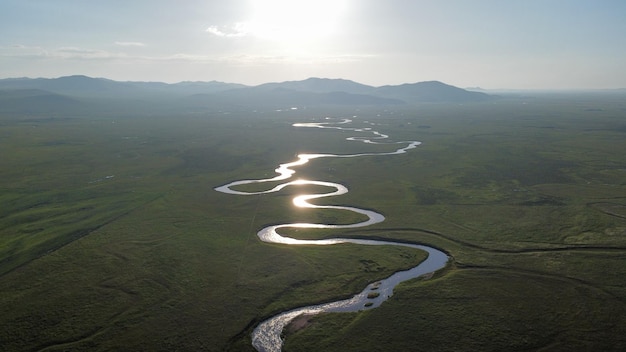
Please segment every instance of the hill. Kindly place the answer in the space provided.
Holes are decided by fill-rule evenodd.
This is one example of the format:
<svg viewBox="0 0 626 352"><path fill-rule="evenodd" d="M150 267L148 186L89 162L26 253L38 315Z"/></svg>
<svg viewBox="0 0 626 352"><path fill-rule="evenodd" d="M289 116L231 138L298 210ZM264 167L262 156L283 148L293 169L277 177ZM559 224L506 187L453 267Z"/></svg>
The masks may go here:
<svg viewBox="0 0 626 352"><path fill-rule="evenodd" d="M342 92L353 94L369 94L373 93L375 89L374 87L358 83L350 80L340 79L316 78L309 78L301 81L289 81L278 83L267 83L254 87L255 89L266 90L280 88L319 93Z"/></svg>
<svg viewBox="0 0 626 352"><path fill-rule="evenodd" d="M0 80L0 89L40 89L59 94L64 94L78 97L127 99L146 98L166 96L183 96L202 93L213 93L225 90L246 87L245 85L213 81L209 82L183 82L172 84L160 82L123 82L100 78L94 78L81 75L74 75L51 79L43 78L31 79L27 78L7 79Z"/></svg>
<svg viewBox="0 0 626 352"><path fill-rule="evenodd" d="M0 111L4 112L19 113L43 113L67 111L83 107L84 103L67 96L50 92L45 90L37 89L7 89L5 90L0 90Z"/></svg>
<svg viewBox="0 0 626 352"><path fill-rule="evenodd" d="M344 79L312 78L299 81L275 82L252 86L214 81L206 82L182 82L171 84L160 82L123 82L100 78L95 78L78 75L50 79L46 78L17 78L0 80L0 88L3 92L0 98L0 111L49 112L64 108L89 107L96 110L106 107L107 113L140 111L149 112L177 109L191 111L237 107L274 107L328 105L390 105L419 103L480 102L494 97L481 92L472 92L436 81L378 87L370 86Z"/></svg>
<svg viewBox="0 0 626 352"><path fill-rule="evenodd" d="M408 102L470 102L490 100L494 97L481 92L470 91L443 83L438 81L428 81L409 84L405 84L393 86L384 86L376 89L376 94L383 97L390 97L404 100Z"/></svg>

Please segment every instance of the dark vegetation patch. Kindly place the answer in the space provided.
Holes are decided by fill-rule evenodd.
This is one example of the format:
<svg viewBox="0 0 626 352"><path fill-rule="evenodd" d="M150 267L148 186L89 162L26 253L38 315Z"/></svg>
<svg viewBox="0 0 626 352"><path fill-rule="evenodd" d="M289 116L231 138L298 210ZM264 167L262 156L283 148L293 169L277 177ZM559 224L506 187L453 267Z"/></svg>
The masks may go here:
<svg viewBox="0 0 626 352"><path fill-rule="evenodd" d="M526 206L564 206L565 204L562 200L557 197L541 196L534 199L530 199L519 203L519 205Z"/></svg>
<svg viewBox="0 0 626 352"><path fill-rule="evenodd" d="M361 259L360 261L362 265L364 271L369 272L378 272L383 270L386 269L374 260L368 259Z"/></svg>
<svg viewBox="0 0 626 352"><path fill-rule="evenodd" d="M197 148L183 151L179 156L183 161L183 164L179 167L191 172L226 172L235 170L243 165L247 162L253 161L253 156L238 156L221 150L218 148L210 147L208 148Z"/></svg>
<svg viewBox="0 0 626 352"><path fill-rule="evenodd" d="M0 230L3 234L0 240L0 276L39 257L58 249L69 243L76 240L130 212L135 208L151 200L152 196L145 194L122 194L114 192L110 194L101 194L94 192L89 195L77 193L53 192L40 191L34 194L30 193L6 194L1 198L9 200L5 203L5 211L0 213Z"/></svg>
<svg viewBox="0 0 626 352"><path fill-rule="evenodd" d="M606 214L617 217L626 219L626 205L622 204L605 202L598 202L596 203L590 203L589 205L596 209L600 210Z"/></svg>
<svg viewBox="0 0 626 352"><path fill-rule="evenodd" d="M461 175L456 179L460 184L466 187L484 186L490 182L500 182L509 181L518 183L524 186L532 186L537 184L556 183L567 183L572 181L564 169L575 168L575 163L568 161L543 158L533 153L534 154L514 155L509 155L505 158L496 158L491 160L489 164L483 165L477 165L461 171Z"/></svg>
<svg viewBox="0 0 626 352"><path fill-rule="evenodd" d="M448 191L444 189L432 188L421 186L413 186L412 189L415 195L416 200L418 205L432 205L440 203L452 203L456 201L459 197L454 192Z"/></svg>
<svg viewBox="0 0 626 352"><path fill-rule="evenodd" d="M376 298L380 296L380 293L378 292L371 292L369 293L368 293L367 297L368 299L372 299Z"/></svg>
<svg viewBox="0 0 626 352"><path fill-rule="evenodd" d="M561 350L583 350L590 347L613 351L618 351L626 346L626 341L614 323L623 321L624 305L591 287L570 280L541 275L496 269L481 270L463 270L449 274L444 278L423 282L418 281L403 285L384 306L361 314L328 314L313 318L311 327L297 332L286 340L284 351L346 351L375 350L383 345L386 350L415 350L415 342L419 341L420 350L471 351L523 350L546 348ZM619 305L614 311L613 303Z"/></svg>

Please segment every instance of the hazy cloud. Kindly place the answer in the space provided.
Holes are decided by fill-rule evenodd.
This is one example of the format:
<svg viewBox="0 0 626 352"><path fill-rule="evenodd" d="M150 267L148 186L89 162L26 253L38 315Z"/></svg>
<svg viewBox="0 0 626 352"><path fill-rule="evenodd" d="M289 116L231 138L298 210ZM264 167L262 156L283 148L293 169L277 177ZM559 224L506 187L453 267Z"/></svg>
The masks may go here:
<svg viewBox="0 0 626 352"><path fill-rule="evenodd" d="M347 63L361 61L375 56L373 55L352 55L348 54L344 55L308 55L304 56L290 55L257 55L242 54L238 55L221 56L216 58L217 61L235 65L271 65L278 64L301 65L307 65Z"/></svg>
<svg viewBox="0 0 626 352"><path fill-rule="evenodd" d="M88 49L76 47L61 47L51 54L60 58L80 59L110 59L127 58L128 56L123 53L116 53L102 50L92 49Z"/></svg>
<svg viewBox="0 0 626 352"><path fill-rule="evenodd" d="M131 42L121 41L118 41L114 42L115 45L127 47L142 47L146 46L144 43L140 42Z"/></svg>
<svg viewBox="0 0 626 352"><path fill-rule="evenodd" d="M246 23L242 22L237 22L231 25L223 26L217 26L213 25L207 28L206 31L216 36L221 37L242 37L248 35L249 33L248 27Z"/></svg>
<svg viewBox="0 0 626 352"><path fill-rule="evenodd" d="M70 59L95 60L128 58L127 54L94 49L75 47L61 47L52 49L48 49L38 46L27 46L18 44L0 48L0 56L4 57L8 57L28 59Z"/></svg>
<svg viewBox="0 0 626 352"><path fill-rule="evenodd" d="M48 51L41 47L37 46L28 46L20 44L16 44L8 46L0 46L0 56L7 57L22 57L26 58L41 57L45 57L49 56Z"/></svg>
<svg viewBox="0 0 626 352"><path fill-rule="evenodd" d="M181 53L160 57L152 57L148 58L144 57L143 59L159 61L177 61L198 62L202 62L206 63L220 61L212 56L200 55Z"/></svg>
<svg viewBox="0 0 626 352"><path fill-rule="evenodd" d="M344 63L362 61L374 57L374 55L340 54L330 55L291 55L287 54L275 55L260 55L240 53L228 55L210 55L180 52L167 55L156 55L152 56L140 55L133 55L128 53L72 46L46 49L38 46L31 47L19 44L8 46L0 47L0 57L29 58L29 59L86 60L123 60L141 62L164 62L168 61L198 63L218 63L237 66L243 65L250 66L285 64L302 65Z"/></svg>

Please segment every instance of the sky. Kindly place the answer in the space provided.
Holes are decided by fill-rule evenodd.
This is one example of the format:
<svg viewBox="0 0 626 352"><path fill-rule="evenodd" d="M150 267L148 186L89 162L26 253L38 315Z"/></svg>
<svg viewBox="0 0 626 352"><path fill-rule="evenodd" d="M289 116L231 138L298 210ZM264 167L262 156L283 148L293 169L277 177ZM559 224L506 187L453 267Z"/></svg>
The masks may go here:
<svg viewBox="0 0 626 352"><path fill-rule="evenodd" d="M487 89L595 89L626 87L626 1L622 0L355 0L0 0L0 78L19 77L57 77L78 74L124 81L220 81L253 85L318 77L347 79L374 86L436 80L461 87L481 87Z"/></svg>

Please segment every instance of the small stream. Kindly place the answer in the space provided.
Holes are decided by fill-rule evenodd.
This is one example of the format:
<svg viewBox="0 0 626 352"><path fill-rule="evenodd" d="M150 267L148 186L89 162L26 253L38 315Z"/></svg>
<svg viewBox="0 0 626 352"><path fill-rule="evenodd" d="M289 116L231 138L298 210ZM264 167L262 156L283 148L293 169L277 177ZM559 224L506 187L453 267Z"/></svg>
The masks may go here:
<svg viewBox="0 0 626 352"><path fill-rule="evenodd" d="M325 154L299 154L294 162L282 164L275 170L278 175L272 178L255 180L240 180L215 188L216 191L237 195L255 195L276 192L288 186L311 185L324 186L335 190L327 193L298 195L293 200L294 206L315 209L338 209L352 211L367 216L367 221L351 224L337 225L306 223L292 223L268 226L257 233L258 237L265 242L292 245L331 245L345 243L380 246L389 245L415 248L428 252L428 258L412 269L397 272L387 278L370 284L361 292L348 299L327 303L298 308L281 313L262 322L252 332L252 344L259 352L281 351L283 342L281 334L285 326L302 314L310 315L331 312L353 312L377 307L392 295L394 287L400 283L438 270L444 267L449 259L445 253L428 246L389 241L343 238L336 238L317 240L301 240L280 235L277 231L282 228L323 228L342 229L364 227L384 221L384 216L374 211L353 207L326 205L322 206L309 203L310 200L326 197L337 196L347 193L348 189L341 184L321 181L299 179L280 184L269 190L256 192L245 192L232 189L240 185L288 180L296 174L294 167L301 166L313 159L330 157L341 158L402 154L418 146L421 142L413 141L385 143L404 146L391 152L351 154L347 155ZM370 133L375 137L349 137L348 140L374 144L384 144L378 141L389 137L369 128L351 128L342 126L353 122L349 119L344 119L338 122L306 123L293 124L294 127L327 128Z"/></svg>

